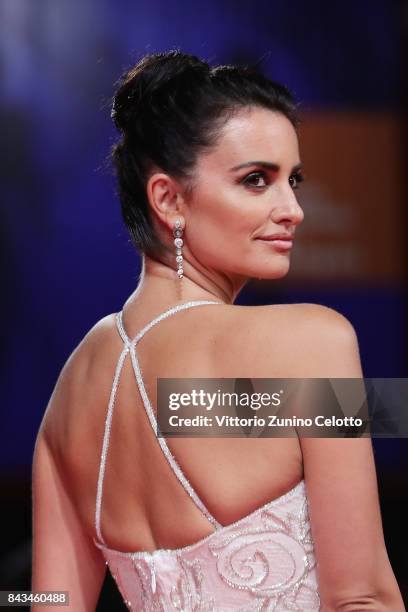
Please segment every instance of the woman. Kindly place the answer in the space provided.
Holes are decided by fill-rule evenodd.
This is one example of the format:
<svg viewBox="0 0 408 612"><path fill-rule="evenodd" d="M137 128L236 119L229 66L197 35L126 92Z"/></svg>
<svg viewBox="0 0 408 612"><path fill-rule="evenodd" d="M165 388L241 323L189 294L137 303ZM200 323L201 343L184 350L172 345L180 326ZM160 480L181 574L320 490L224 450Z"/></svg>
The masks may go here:
<svg viewBox="0 0 408 612"><path fill-rule="evenodd" d="M108 564L129 610L391 610L405 610L384 544L372 448L370 439L259 438L200 438L155 439L156 378L291 377L362 377L356 333L348 320L334 310L313 303L251 307L233 305L236 297L249 278L280 279L288 273L293 236L304 215L294 193L302 179L293 99L285 88L248 69L226 66L212 68L194 56L174 51L146 56L124 76L115 95L112 116L122 137L112 150L118 176L123 216L134 243L143 255L143 271L139 284L119 314L106 316L90 330L64 366L40 428L35 449L33 475L33 589L68 589L72 610L94 610Z"/></svg>

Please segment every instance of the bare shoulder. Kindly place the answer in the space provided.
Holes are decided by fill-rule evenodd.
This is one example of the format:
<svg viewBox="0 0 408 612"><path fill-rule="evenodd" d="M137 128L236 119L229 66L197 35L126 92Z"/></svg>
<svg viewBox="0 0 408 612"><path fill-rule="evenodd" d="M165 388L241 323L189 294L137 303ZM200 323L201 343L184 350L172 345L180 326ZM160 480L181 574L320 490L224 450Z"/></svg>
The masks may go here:
<svg viewBox="0 0 408 612"><path fill-rule="evenodd" d="M32 588L36 590L53 589L56 584L63 584L69 591L73 610L94 610L106 571L106 567L86 530L86 516L92 515L94 480L88 475L92 469L95 474L94 459L91 452L94 438L92 411L92 394L88 392L87 381L92 370L92 362L100 344L107 341L106 333L110 323L109 316L96 324L84 337L71 354L63 366L46 409L37 435L32 464L33 565L32 578Z"/></svg>
<svg viewBox="0 0 408 612"><path fill-rule="evenodd" d="M112 356L107 348L117 342L120 351L120 341L112 331L115 325L114 314L110 314L98 321L85 335L72 352L62 367L42 419L38 434L46 440L51 451L56 458L61 458L62 454L70 447L70 443L78 443L77 431L81 431L84 441L91 432L96 419L96 410L101 396L106 394L106 381L103 375L96 380L96 370L100 368L108 369L111 365ZM93 439L94 434L89 439Z"/></svg>
<svg viewBox="0 0 408 612"><path fill-rule="evenodd" d="M228 306L225 315L226 341L234 352L244 345L251 364L256 364L256 375L260 377L278 376L291 377L362 377L357 334L351 322L341 313L324 305L309 303L296 303L256 306Z"/></svg>
<svg viewBox="0 0 408 612"><path fill-rule="evenodd" d="M321 304L311 303L298 303L294 304L281 305L287 309L289 316L299 317L306 326L309 324L313 325L318 324L326 325L335 332L354 333L354 329L349 319L342 313L330 307Z"/></svg>
<svg viewBox="0 0 408 612"><path fill-rule="evenodd" d="M278 322L282 323L295 324L297 329L301 328L316 330L316 325L320 325L325 326L325 330L330 329L334 331L349 333L353 332L353 327L350 321L340 312L324 305L313 303L291 303L287 304L275 304L269 305L244 307L243 314L250 316L263 322Z"/></svg>
<svg viewBox="0 0 408 612"><path fill-rule="evenodd" d="M254 306L226 306L226 316L232 317L232 313L243 320L248 319L253 323L260 322L261 324L277 322L286 322L291 324L296 323L297 327L301 324L306 326L320 324L330 326L335 330L349 332L353 332L353 327L350 321L340 312L330 307L324 305L313 303L290 303L286 304L274 304Z"/></svg>
<svg viewBox="0 0 408 612"><path fill-rule="evenodd" d="M303 376L318 377L343 377L358 378L363 377L357 333L351 321L344 315L335 309L318 304L293 304L290 316L296 332L293 337L297 351L305 359Z"/></svg>

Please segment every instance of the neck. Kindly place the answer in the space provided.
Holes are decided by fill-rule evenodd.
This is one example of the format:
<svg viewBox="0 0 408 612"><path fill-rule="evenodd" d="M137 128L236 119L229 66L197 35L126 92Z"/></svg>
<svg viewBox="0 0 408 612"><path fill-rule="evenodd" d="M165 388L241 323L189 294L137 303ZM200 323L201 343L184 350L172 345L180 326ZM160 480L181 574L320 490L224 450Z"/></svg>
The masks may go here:
<svg viewBox="0 0 408 612"><path fill-rule="evenodd" d="M163 262L155 260L144 254L141 274L137 288L129 300L137 299L138 303L142 302L159 301L167 303L171 305L192 300L213 300L223 302L227 304L233 304L240 291L249 279L242 277L235 277L210 270L198 268L190 265L184 268L184 275L182 279L178 278L176 270ZM159 298L163 296L163 301Z"/></svg>

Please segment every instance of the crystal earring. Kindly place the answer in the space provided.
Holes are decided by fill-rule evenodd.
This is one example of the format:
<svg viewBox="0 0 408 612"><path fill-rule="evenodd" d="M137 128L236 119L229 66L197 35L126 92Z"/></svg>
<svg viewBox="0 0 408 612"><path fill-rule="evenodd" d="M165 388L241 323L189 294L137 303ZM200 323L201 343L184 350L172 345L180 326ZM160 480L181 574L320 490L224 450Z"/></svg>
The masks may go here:
<svg viewBox="0 0 408 612"><path fill-rule="evenodd" d="M183 257L182 252L183 240L182 238L183 234L183 230L181 220L177 219L174 224L173 232L174 240L174 244L176 248L176 261L178 269L177 270L177 274L180 279L183 278Z"/></svg>

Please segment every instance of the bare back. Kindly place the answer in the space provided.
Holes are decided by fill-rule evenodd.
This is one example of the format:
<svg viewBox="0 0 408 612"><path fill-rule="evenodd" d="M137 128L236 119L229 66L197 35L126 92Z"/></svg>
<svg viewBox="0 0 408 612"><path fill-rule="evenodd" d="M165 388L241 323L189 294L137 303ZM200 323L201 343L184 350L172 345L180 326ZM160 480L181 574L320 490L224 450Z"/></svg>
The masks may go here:
<svg viewBox="0 0 408 612"><path fill-rule="evenodd" d="M101 511L101 527L106 544L118 550L129 551L182 547L195 542L213 531L211 524L193 502L171 469L156 439L141 399L130 358L124 361L117 390L106 463ZM301 376L301 364L297 363L293 327L303 305L252 306L204 305L175 313L150 329L136 347L145 387L154 411L156 406L156 382L158 377L214 378L233 377L282 377ZM221 525L230 524L293 488L303 477L302 455L298 437L269 439L217 438L169 438L167 444L188 479L211 513ZM77 511L90 537L95 535L94 514L98 473L105 422L114 372L123 344L115 325L114 315L109 315L92 330L84 343L82 361L87 361L87 368L77 377L61 422L56 429L63 467ZM132 339L153 317L133 308L123 312L123 326Z"/></svg>
<svg viewBox="0 0 408 612"><path fill-rule="evenodd" d="M154 600L157 588L182 578L165 563L181 555L208 554L208 546L217 546L216 536L232 529L236 538L253 524L272 504L274 517L280 506L282 529L272 537L273 542L292 525L302 536L293 563L308 577L307 596L320 600L329 609L381 606L385 609L405 610L384 542L373 452L370 439L278 438L237 439L169 438L168 446L217 525L208 521L170 467L149 422L129 359L124 359L112 423L101 509L102 546L96 541L95 514L102 442L115 368L124 349L116 325L116 315L108 315L92 328L65 364L51 398L37 438L33 475L34 539L33 588L52 589L63 580L81 609L92 609L99 594L107 564L126 600L139 601L138 580L151 574L151 583L144 586ZM178 312L150 329L138 345L138 359L153 408L157 377L344 378L362 376L357 337L351 324L337 312L320 305L300 304L252 307L221 305L196 307ZM128 301L122 319L130 339L167 308L147 309ZM216 580L217 566L208 563L208 581ZM291 563L279 556L276 567L292 568ZM55 550L55 537L60 543L60 558ZM313 546L311 559L306 555L308 545ZM220 594L226 583L219 577ZM164 564L160 569L154 563L161 558ZM291 499L297 508L289 508Z"/></svg>

